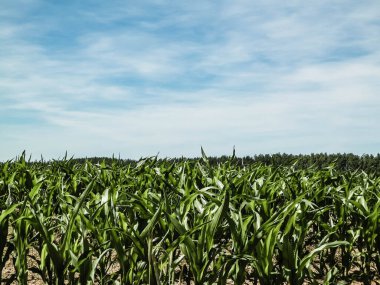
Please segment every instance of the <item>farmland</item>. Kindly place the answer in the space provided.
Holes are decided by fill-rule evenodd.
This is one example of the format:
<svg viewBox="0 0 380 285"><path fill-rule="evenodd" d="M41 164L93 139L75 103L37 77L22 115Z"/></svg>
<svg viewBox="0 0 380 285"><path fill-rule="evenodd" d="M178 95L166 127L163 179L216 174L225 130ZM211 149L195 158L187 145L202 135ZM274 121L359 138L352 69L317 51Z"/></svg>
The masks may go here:
<svg viewBox="0 0 380 285"><path fill-rule="evenodd" d="M40 284L262 284L348 284L356 280L360 284L380 284L380 179L377 175L363 171L340 171L332 165L318 169L313 167L299 168L294 165L278 167L256 163L246 165L234 163L234 156L218 164L211 164L204 153L201 159L176 161L153 158L143 159L134 164L121 164L116 160L109 163L76 162L69 159L40 163L28 163L24 156L0 166L0 254L1 284L27 284L33 282Z"/></svg>

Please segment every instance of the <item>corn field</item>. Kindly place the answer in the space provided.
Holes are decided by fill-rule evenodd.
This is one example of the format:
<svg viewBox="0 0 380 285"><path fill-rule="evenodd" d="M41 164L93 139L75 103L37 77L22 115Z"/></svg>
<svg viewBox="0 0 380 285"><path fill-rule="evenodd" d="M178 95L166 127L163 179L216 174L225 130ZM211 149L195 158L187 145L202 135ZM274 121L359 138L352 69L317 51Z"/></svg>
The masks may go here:
<svg viewBox="0 0 380 285"><path fill-rule="evenodd" d="M69 159L40 163L27 163L23 154L19 159L2 164L0 171L0 256L1 284L28 284L36 280L41 284L259 284L350 284L355 280L361 284L380 284L380 178L362 171L348 172L336 171L333 166L318 170L312 168L274 167L257 164L239 166L231 159L216 166L211 166L205 154L198 160L176 162L154 158L142 159L135 165L122 165L116 160L111 164L74 163Z"/></svg>

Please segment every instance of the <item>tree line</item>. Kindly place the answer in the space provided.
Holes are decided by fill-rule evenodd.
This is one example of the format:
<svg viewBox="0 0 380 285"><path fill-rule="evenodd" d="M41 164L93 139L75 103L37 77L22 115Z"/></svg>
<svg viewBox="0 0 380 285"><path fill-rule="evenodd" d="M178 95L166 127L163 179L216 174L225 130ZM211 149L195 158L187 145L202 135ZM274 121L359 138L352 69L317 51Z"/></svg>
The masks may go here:
<svg viewBox="0 0 380 285"><path fill-rule="evenodd" d="M311 167L319 169L334 165L335 169L341 171L349 171L362 170L368 173L380 174L380 154L375 155L369 154L361 155L361 156L350 153L340 153L334 154L320 153L302 154L294 155L296 154L277 153L275 154L259 154L252 156L237 157L233 156L207 157L207 159L211 165L215 165L228 162L243 166L259 163L269 166L278 167L284 167L293 166L297 169L305 169ZM77 162L81 162L82 163L87 160L93 163L99 163L103 161L107 164L116 162L125 165L127 164L132 165L137 163L137 160L112 158L104 157L93 157L91 158L87 158L73 159ZM181 158L175 158L165 159L167 160L180 162L186 160L195 161L200 159L199 157L193 158L179 157ZM164 160L159 158L156 160Z"/></svg>
<svg viewBox="0 0 380 285"><path fill-rule="evenodd" d="M292 166L297 169L305 169L311 167L317 169L321 169L333 165L336 170L341 171L355 171L357 170L380 175L380 153L375 155L371 154L365 154L360 156L352 153L344 153L330 154L324 153L296 154L277 153L275 154L259 154L251 156L237 157L235 155L229 156L215 156L207 157L208 162L211 165L216 165L228 162L242 167L258 163L269 166L278 167L287 167ZM113 157L99 157L71 158L64 157L62 160L69 160L74 163L83 163L86 161L96 164L98 163L128 165L134 166L139 160L128 159L124 159ZM185 160L195 162L203 157L189 158L184 157L172 158L164 158L152 157L158 161L165 160L176 162L180 162ZM28 162L31 163L38 163L43 164L51 162L41 159L40 161ZM4 163L0 162L0 166Z"/></svg>

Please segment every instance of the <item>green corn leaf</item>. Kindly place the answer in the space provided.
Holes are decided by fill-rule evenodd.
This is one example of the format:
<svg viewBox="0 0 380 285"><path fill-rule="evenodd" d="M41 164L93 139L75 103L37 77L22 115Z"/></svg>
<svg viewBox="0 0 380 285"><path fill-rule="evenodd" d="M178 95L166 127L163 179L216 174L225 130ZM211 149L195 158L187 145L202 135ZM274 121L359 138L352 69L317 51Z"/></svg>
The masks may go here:
<svg viewBox="0 0 380 285"><path fill-rule="evenodd" d="M5 210L2 211L0 217L0 224L4 222L3 221L19 207L22 203L18 203L14 204Z"/></svg>
<svg viewBox="0 0 380 285"><path fill-rule="evenodd" d="M326 249L332 248L344 245L350 245L350 243L346 241L335 241L333 242L325 243L312 251L301 260L299 268L299 272L302 272L304 268L308 268L311 262L316 255L317 254L322 251Z"/></svg>

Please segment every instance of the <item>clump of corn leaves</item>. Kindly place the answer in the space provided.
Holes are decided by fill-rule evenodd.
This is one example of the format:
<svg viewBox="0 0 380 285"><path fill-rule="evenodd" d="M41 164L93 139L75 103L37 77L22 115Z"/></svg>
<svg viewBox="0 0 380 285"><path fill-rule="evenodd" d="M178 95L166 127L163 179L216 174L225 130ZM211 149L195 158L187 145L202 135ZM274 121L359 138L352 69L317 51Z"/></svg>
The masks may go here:
<svg viewBox="0 0 380 285"><path fill-rule="evenodd" d="M1 274L1 282L10 282L9 278L16 279L19 284L28 284L28 274L38 274L46 284L191 284L225 284L232 281L236 284L242 284L248 280L255 284L289 284L320 283L329 284L358 278L366 284L379 277L380 264L380 178L362 172L338 173L333 166L319 171L313 169L297 170L293 167L275 168L258 164L245 166L234 163L234 157L222 164L211 166L204 152L200 161L176 162L154 158L140 160L135 166L122 164L117 161L110 165L85 163L79 164L67 159L45 163L26 163L24 154L16 161L4 163L0 172L0 270L10 261L16 272L12 277ZM36 251L33 257L38 265L31 268L26 260Z"/></svg>

